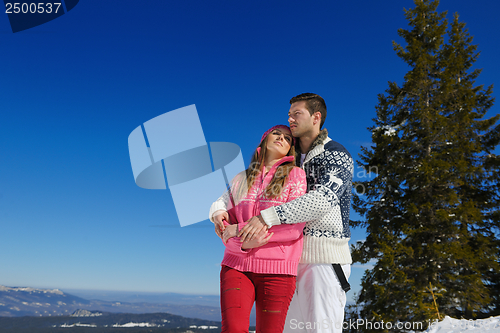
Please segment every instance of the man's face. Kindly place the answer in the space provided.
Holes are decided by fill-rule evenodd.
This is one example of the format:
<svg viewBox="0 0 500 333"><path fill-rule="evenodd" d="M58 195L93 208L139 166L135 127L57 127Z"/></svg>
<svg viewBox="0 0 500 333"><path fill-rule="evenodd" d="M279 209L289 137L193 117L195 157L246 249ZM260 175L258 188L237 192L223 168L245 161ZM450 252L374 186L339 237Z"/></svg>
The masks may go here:
<svg viewBox="0 0 500 333"><path fill-rule="evenodd" d="M313 130L314 120L314 115L310 115L309 111L307 110L305 101L299 101L292 104L288 113L289 117L288 120L293 137L300 137L307 133L311 132Z"/></svg>

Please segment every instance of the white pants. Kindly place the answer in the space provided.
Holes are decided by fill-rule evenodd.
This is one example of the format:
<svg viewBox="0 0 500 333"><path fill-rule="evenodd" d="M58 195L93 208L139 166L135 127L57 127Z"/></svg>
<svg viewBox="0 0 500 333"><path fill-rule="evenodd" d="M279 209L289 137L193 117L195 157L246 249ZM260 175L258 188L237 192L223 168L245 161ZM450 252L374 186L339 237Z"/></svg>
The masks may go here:
<svg viewBox="0 0 500 333"><path fill-rule="evenodd" d="M327 333L341 333L344 316L344 309L346 302L346 296L336 275L331 264L299 264L296 285L296 290L290 305L285 324L284 333L311 333L316 332ZM349 278L351 269L351 264L341 265L347 280Z"/></svg>

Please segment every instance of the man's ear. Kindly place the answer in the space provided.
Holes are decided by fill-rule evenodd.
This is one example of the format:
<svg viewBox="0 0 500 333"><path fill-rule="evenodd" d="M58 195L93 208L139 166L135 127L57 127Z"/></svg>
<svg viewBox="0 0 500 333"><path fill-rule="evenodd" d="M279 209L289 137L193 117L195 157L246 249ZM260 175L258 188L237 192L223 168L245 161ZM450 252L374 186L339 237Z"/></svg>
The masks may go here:
<svg viewBox="0 0 500 333"><path fill-rule="evenodd" d="M319 112L315 112L313 115L314 121L313 119L314 124L322 122L321 121L321 113Z"/></svg>

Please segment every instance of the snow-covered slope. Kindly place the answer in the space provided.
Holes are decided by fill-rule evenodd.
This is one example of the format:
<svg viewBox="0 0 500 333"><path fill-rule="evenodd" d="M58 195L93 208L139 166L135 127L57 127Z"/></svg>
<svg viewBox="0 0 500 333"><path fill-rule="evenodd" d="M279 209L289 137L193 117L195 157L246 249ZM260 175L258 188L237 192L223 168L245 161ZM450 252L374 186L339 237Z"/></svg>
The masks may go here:
<svg viewBox="0 0 500 333"><path fill-rule="evenodd" d="M500 316L487 318L488 319L468 320L464 320L456 319L446 316L444 320L437 322L432 323L425 333L452 333L469 332L484 333L500 333Z"/></svg>
<svg viewBox="0 0 500 333"><path fill-rule="evenodd" d="M47 294L47 293L51 294L64 295L64 293L58 289L39 289L28 287L9 287L0 285L0 293L1 291L8 292L26 292L31 294L32 293Z"/></svg>

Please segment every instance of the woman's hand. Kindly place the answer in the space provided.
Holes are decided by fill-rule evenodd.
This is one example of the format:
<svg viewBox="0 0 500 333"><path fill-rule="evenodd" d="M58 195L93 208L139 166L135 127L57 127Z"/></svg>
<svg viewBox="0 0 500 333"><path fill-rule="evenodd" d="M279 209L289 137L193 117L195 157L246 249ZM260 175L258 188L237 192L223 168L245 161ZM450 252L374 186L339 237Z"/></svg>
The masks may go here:
<svg viewBox="0 0 500 333"><path fill-rule="evenodd" d="M222 238L223 241L225 245L229 239L236 236L238 232L237 224L232 225L226 226L221 238Z"/></svg>
<svg viewBox="0 0 500 333"><path fill-rule="evenodd" d="M263 229L260 233L255 236L256 237L249 241L244 241L242 244L242 249L247 249L256 248L264 245L268 243L271 237L274 233L268 233L266 229Z"/></svg>
<svg viewBox="0 0 500 333"><path fill-rule="evenodd" d="M244 223L246 223L246 224L240 231L238 236L240 236L243 242L249 241L256 237L262 232L268 230L268 227L264 221L261 215L257 215L259 216L254 216Z"/></svg>
<svg viewBox="0 0 500 333"><path fill-rule="evenodd" d="M225 230L226 226L225 226L223 221L225 221L230 224L229 216L227 212L228 211L220 210L216 210L218 211L214 212L212 218L214 223L215 229L216 234L222 239L224 230Z"/></svg>

